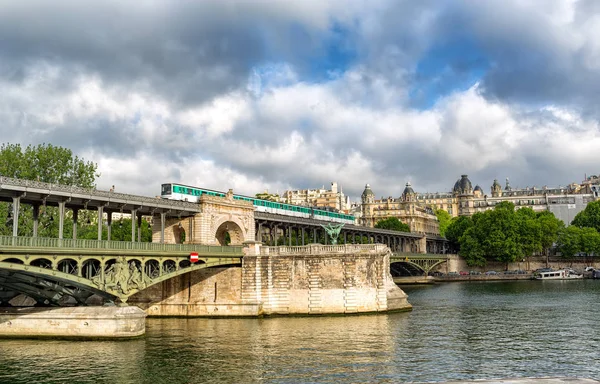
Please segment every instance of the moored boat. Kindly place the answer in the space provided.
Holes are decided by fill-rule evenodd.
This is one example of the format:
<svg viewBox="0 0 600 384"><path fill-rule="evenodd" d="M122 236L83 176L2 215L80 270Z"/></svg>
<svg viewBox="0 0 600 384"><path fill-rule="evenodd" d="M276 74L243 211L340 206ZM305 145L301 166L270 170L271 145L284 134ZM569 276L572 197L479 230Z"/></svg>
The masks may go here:
<svg viewBox="0 0 600 384"><path fill-rule="evenodd" d="M570 269L560 269L562 270L550 271L538 272L535 277L535 279L540 280L558 280L575 279L579 279L583 278L583 274L577 273Z"/></svg>

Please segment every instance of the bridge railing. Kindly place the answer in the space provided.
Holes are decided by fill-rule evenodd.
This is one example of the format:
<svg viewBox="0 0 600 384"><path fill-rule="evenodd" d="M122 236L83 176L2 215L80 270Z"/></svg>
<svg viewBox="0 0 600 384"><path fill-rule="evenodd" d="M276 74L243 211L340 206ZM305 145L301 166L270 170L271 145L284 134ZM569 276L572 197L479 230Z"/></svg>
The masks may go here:
<svg viewBox="0 0 600 384"><path fill-rule="evenodd" d="M24 237L0 236L0 247L21 247L44 248L65 248L88 249L125 250L153 251L174 252L222 253L225 254L242 254L242 246L216 246L189 244L175 244L140 242L135 242L81 239L65 239L34 237Z"/></svg>
<svg viewBox="0 0 600 384"><path fill-rule="evenodd" d="M260 255L309 255L332 254L366 253L382 252L386 247L384 244L356 244L334 245L311 244L306 246L290 246L260 247Z"/></svg>

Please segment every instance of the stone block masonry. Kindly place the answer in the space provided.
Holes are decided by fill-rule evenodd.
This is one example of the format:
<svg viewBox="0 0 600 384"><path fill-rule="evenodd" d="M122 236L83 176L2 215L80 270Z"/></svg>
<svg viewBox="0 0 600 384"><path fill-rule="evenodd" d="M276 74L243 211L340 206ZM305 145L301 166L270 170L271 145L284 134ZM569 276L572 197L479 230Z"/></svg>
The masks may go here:
<svg viewBox="0 0 600 384"><path fill-rule="evenodd" d="M395 311L412 309L404 292L395 285L389 272L389 249L382 245L348 245L336 246L312 245L301 247L262 247L256 243L246 248L241 267L219 268L210 268L179 276L143 291L129 299L129 303L140 306L150 316L208 316L212 317L290 315L336 315Z"/></svg>

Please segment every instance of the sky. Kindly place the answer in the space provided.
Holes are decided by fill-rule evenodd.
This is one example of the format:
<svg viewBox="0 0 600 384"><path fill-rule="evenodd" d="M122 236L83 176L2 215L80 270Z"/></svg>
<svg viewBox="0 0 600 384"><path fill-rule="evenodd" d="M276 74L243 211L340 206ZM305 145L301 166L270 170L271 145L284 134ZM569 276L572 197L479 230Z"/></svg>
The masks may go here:
<svg viewBox="0 0 600 384"><path fill-rule="evenodd" d="M377 197L400 196L408 181L417 192L449 191L463 173L488 193L495 177L503 184L508 176L513 187L563 186L600 172L600 2L593 0L416 0L302 0L206 0L200 1L158 0L136 1L108 0L0 0L0 142L24 145L46 143L71 148L74 153L98 164L98 188L151 196L160 194L160 183L173 182L249 195L267 191L329 187L335 180L355 202L368 182Z"/></svg>

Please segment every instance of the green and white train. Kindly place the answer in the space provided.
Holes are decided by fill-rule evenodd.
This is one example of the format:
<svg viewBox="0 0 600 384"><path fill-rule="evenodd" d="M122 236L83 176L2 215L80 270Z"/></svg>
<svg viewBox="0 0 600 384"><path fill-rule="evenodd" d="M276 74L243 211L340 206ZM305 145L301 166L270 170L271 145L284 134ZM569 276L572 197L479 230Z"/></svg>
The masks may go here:
<svg viewBox="0 0 600 384"><path fill-rule="evenodd" d="M234 199L252 202L256 211L278 214L297 217L311 218L319 220L341 223L351 224L355 224L355 217L352 215L324 210L320 209L269 201L241 195L234 195ZM167 199L171 199L192 202L198 202L202 195L225 197L225 193L207 189L171 183L161 185L161 197Z"/></svg>

